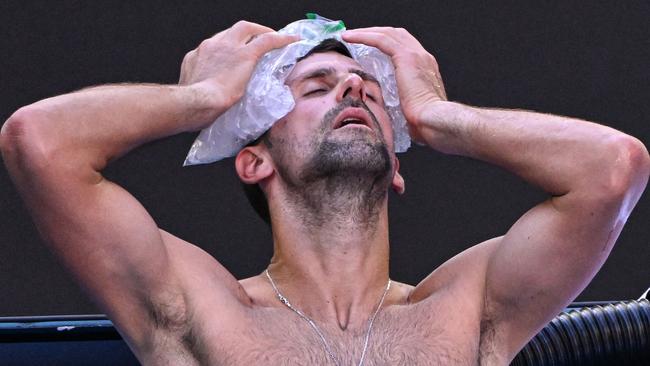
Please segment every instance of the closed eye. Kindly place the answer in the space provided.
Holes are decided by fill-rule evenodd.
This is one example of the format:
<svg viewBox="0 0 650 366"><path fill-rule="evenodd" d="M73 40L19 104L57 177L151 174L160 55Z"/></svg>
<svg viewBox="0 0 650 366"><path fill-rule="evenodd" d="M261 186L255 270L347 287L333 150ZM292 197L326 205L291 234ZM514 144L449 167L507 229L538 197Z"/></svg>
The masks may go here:
<svg viewBox="0 0 650 366"><path fill-rule="evenodd" d="M306 96L307 96L318 93L323 93L328 91L325 89L319 88L321 89L316 89L309 91L308 92L303 95Z"/></svg>

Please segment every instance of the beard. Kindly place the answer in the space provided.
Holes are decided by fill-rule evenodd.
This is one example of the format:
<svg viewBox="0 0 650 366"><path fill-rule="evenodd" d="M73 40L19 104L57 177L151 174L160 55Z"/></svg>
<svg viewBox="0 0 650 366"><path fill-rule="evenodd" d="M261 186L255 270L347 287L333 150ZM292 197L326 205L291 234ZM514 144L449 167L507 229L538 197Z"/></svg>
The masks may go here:
<svg viewBox="0 0 650 366"><path fill-rule="evenodd" d="M342 178L356 177L360 179L347 181L347 183L355 185L367 180L376 181L388 176L392 169L390 156L385 143L381 140L372 141L368 136L369 131L355 129L346 132L344 137L340 138L334 137L331 133L325 135L325 139L319 143L314 153L303 167L299 175L300 179L303 183L309 183L324 180L338 181L337 177ZM338 184L346 184L344 180Z"/></svg>
<svg viewBox="0 0 650 366"><path fill-rule="evenodd" d="M351 220L355 223L366 225L371 223L378 212L379 205L386 196L392 176L392 160L379 123L376 117L364 103L358 100L347 98L325 114L316 133L310 141L303 144L284 141L280 144L273 143L274 147L280 145L282 150L278 172L291 194L288 199L291 206L301 211L299 215L305 219L305 225L321 226L326 222L332 223L332 220ZM372 131L364 128L352 128L332 129L336 117L347 107L357 107L365 109L370 116L373 127ZM303 160L299 166L293 169L288 168L296 164L286 159Z"/></svg>

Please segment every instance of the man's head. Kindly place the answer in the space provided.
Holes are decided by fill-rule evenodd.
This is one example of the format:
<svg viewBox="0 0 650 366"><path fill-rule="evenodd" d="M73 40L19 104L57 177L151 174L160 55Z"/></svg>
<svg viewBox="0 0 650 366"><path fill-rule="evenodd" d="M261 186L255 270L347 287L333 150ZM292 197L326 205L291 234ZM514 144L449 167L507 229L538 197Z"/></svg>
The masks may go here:
<svg viewBox="0 0 650 366"><path fill-rule="evenodd" d="M321 198L324 194L345 196L357 192L373 193L359 198L365 201L366 205L373 206L374 197L385 196L386 188L391 185L398 192L403 192L403 181L397 172L398 163L394 154L391 122L385 109L380 86L374 77L363 70L342 43L331 39L323 42L301 57L286 80L295 101L295 108L278 122L259 140L243 149L237 156L236 163L238 172L243 182L249 199L260 215L268 218L268 210L264 197L257 185L263 185L272 179L279 179L286 188L298 194L308 188L312 194L315 187L319 186Z"/></svg>

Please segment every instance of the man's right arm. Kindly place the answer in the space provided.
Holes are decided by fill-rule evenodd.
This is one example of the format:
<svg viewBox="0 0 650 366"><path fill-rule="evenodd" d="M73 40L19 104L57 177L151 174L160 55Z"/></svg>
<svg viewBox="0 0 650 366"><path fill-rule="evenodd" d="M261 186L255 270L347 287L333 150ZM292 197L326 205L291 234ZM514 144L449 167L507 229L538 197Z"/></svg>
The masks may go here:
<svg viewBox="0 0 650 366"><path fill-rule="evenodd" d="M150 333L158 327L172 327L185 321L187 300L177 260L171 254L178 246L187 244L159 229L138 201L120 187L104 178L100 172L109 162L145 142L186 131L193 131L205 127L240 97L258 59L268 50L288 44L293 38L278 35L267 28L252 23L240 22L231 28L212 37L186 56L181 72L181 86L149 85L116 85L102 86L43 100L17 110L2 127L0 142L4 163L33 217L39 231L49 246L114 322L131 346L144 352L152 347ZM219 276L224 301L235 300L237 281L215 261L201 260L215 265L213 273Z"/></svg>
<svg viewBox="0 0 650 366"><path fill-rule="evenodd" d="M178 132L185 121L196 121L192 117L205 112L201 99L191 87L168 86L122 85L99 87L44 100L18 110L2 127L1 142L4 163L30 212L42 237L105 312L110 316L133 345L145 348L143 336L151 331L152 319L145 315L158 313L156 306L182 314L183 303L173 293L179 293L169 262L168 253L158 228L142 206L128 193L102 176L101 171L108 162L143 142Z"/></svg>

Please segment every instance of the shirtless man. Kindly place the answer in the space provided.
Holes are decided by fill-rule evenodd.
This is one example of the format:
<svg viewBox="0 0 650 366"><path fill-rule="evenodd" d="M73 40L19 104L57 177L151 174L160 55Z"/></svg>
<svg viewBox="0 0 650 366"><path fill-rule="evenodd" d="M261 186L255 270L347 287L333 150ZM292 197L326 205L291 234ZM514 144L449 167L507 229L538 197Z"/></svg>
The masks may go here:
<svg viewBox="0 0 650 366"><path fill-rule="evenodd" d="M607 127L573 119L530 112L476 108L447 101L435 59L405 29L369 28L346 32L344 40L378 47L393 59L404 113L413 139L443 153L467 156L499 165L548 192L551 198L531 209L502 236L474 246L446 262L416 286L393 282L388 288L387 189L404 192L404 182L398 172L389 119L383 107L380 86L351 59L337 52L316 52L298 63L287 80L295 99L295 109L275 124L260 143L243 148L235 158L236 170L244 183L258 184L268 199L275 252L266 273L238 281L215 259L197 247L158 228L146 211L130 194L100 175L107 164L141 143L182 132L203 129L241 97L257 60L266 52L297 40L253 23L241 22L203 42L184 58L179 85L107 85L43 100L16 111L2 128L1 143L4 160L43 237L110 318L140 361L146 365L358 365L363 357L363 365L506 365L526 342L582 290L603 263L646 184L650 169L648 152L639 140ZM271 278L277 289L303 317L278 300Z"/></svg>

